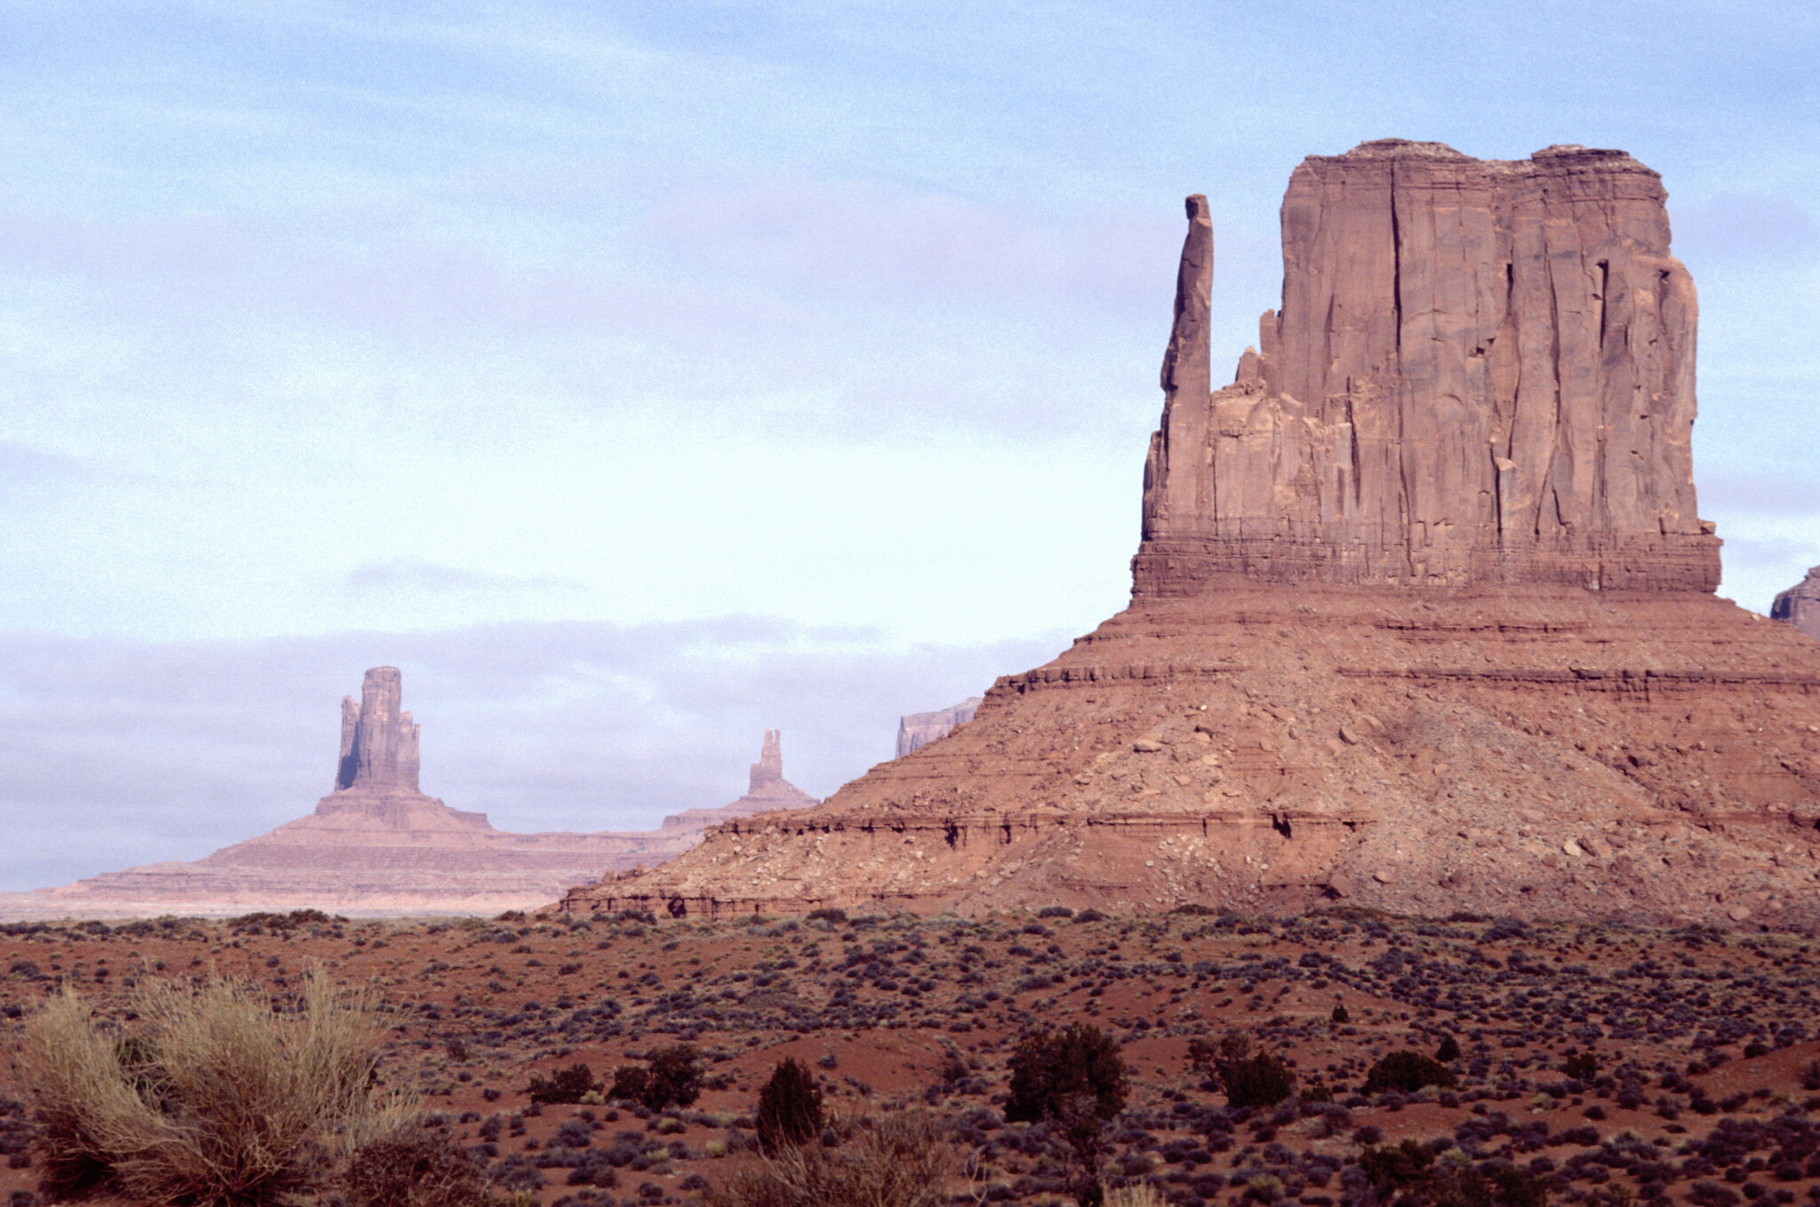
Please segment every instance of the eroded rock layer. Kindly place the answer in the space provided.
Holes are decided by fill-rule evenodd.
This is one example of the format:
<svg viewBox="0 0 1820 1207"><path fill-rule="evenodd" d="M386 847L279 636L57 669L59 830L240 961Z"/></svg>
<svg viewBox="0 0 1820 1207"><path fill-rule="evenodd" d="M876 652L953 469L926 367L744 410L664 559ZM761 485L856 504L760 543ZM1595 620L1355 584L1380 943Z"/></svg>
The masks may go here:
<svg viewBox="0 0 1820 1207"><path fill-rule="evenodd" d="M1214 238L1203 198L1192 198L1163 383L1167 405L1146 466L1144 525L1131 606L1043 668L998 680L970 724L851 783L818 808L726 824L670 865L570 892L569 911L663 908L676 915L878 905L924 911L1052 904L1138 911L1189 903L1283 912L1335 901L1409 912L1820 924L1820 645L1714 596L1718 541L1695 514L1690 455L1695 310L1691 282L1671 255L1659 179L1623 153L1554 147L1522 163L1479 162L1434 144L1379 142L1298 168L1284 208L1285 298L1229 388L1211 392L1205 349Z"/></svg>

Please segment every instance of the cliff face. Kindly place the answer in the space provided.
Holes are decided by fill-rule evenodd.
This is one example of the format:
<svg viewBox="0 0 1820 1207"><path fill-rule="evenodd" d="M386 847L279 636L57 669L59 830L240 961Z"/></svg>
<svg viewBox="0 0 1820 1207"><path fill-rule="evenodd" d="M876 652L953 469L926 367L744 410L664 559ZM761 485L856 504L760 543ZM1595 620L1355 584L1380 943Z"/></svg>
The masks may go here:
<svg viewBox="0 0 1820 1207"><path fill-rule="evenodd" d="M1338 157L1310 157L1293 175L1283 209L1283 309L1262 316L1259 348L1245 352L1234 385L1211 391L1206 348L1213 247L1204 198L1193 198L1177 289L1176 322L1164 368L1165 412L1146 466L1143 542L1133 566L1138 597L1192 594L1218 579L1386 584L1559 583L1588 588L1711 591L1719 581L1718 540L1697 516L1691 462L1697 305L1689 273L1670 253L1665 194L1658 175L1621 152L1555 146L1521 162L1475 160L1438 144L1380 140Z"/></svg>
<svg viewBox="0 0 1820 1207"><path fill-rule="evenodd" d="M944 736L973 719L982 701L981 697L972 697L954 706L932 712L905 715L901 717L896 743L896 757L901 758Z"/></svg>
<svg viewBox="0 0 1820 1207"><path fill-rule="evenodd" d="M1820 638L1820 566L1810 569L1802 582L1791 588L1778 594L1773 603L1770 615L1772 619L1784 621L1810 637Z"/></svg>
<svg viewBox="0 0 1820 1207"><path fill-rule="evenodd" d="M731 823L670 865L570 892L570 911L666 907L673 915L875 905L926 911L1062 904L1138 911L1188 903L1288 912L1335 900L1404 912L1820 924L1820 645L1714 596L1718 542L1696 515L1691 475L1695 310L1692 283L1670 252L1659 179L1622 152L1553 147L1522 162L1477 161L1435 144L1385 141L1298 168L1283 208L1284 298L1229 387L1212 391L1207 346L1214 244L1204 198L1192 198L1162 379L1166 410L1149 452L1131 606L1044 667L998 680L970 724L851 783L816 809Z"/></svg>

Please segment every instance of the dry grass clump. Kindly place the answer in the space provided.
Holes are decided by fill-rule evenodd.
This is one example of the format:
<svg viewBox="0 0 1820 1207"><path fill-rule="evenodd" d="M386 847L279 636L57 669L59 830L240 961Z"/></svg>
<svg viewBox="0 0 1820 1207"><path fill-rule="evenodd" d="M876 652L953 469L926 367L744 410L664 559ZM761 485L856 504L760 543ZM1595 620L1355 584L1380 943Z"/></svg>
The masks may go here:
<svg viewBox="0 0 1820 1207"><path fill-rule="evenodd" d="M354 1153L341 1180L353 1207L477 1207L495 1202L483 1166L446 1132L428 1128L403 1130L363 1146Z"/></svg>
<svg viewBox="0 0 1820 1207"><path fill-rule="evenodd" d="M1159 1189L1150 1183L1142 1182L1114 1189L1106 1193L1105 1207L1170 1207L1170 1201Z"/></svg>
<svg viewBox="0 0 1820 1207"><path fill-rule="evenodd" d="M40 1123L45 1192L56 1198L109 1189L143 1202L195 1204L199 1207L255 1207L324 1182L342 1157L414 1120L414 1103L376 1084L376 1018L365 999L341 995L319 971L306 977L298 1010L280 1012L269 995L256 985L216 978L197 986L157 982L138 991L130 1030L104 1023L69 989L48 1002L27 1024L20 1061Z"/></svg>
<svg viewBox="0 0 1820 1207"><path fill-rule="evenodd" d="M851 1133L841 1145L832 1149L814 1143L784 1146L779 1152L734 1175L708 1196L714 1207L939 1207L947 1202L946 1180L958 1169L958 1156L939 1122L925 1115L910 1114L860 1120L846 1128Z"/></svg>

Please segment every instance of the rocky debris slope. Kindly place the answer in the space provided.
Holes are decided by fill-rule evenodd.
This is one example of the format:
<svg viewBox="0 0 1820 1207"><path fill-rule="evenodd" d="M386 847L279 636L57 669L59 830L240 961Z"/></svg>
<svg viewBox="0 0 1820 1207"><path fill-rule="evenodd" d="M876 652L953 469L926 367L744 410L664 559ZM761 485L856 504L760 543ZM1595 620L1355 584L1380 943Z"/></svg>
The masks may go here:
<svg viewBox="0 0 1820 1207"><path fill-rule="evenodd" d="M1126 910L1190 903L1289 912L1331 900L1407 912L1820 924L1820 646L1714 596L1718 541L1695 515L1690 462L1694 298L1684 270L1672 259L1658 178L1622 153L1554 147L1521 164L1474 161L1436 144L1379 142L1298 168L1284 210L1285 304L1228 389L1209 392L1205 366L1213 239L1204 201L1192 197L1164 382L1166 409L1145 470L1145 528L1130 606L1045 667L997 681L971 724L850 784L818 808L726 825L669 866L570 892L564 907L579 912L665 906L674 914L874 905L929 911L1057 904Z"/></svg>
<svg viewBox="0 0 1820 1207"><path fill-rule="evenodd" d="M1820 638L1820 567L1812 567L1800 584L1778 594L1773 602L1770 614L1772 619L1787 622L1809 637Z"/></svg>
<svg viewBox="0 0 1820 1207"><path fill-rule="evenodd" d="M816 800L782 780L779 734L768 730L761 762L753 767L749 794L723 808L694 810L667 818L660 829L648 832L514 833L495 830L484 813L457 810L419 791L419 728L401 708L401 674L395 667L368 670L360 701L343 701L341 742L334 787L311 814L194 862L157 863L32 893L0 895L0 917L157 915L304 908L333 909L344 913L489 912L542 905L573 885L611 872L658 865L697 844L708 826L763 811L814 805Z"/></svg>
<svg viewBox="0 0 1820 1207"><path fill-rule="evenodd" d="M900 758L948 734L958 727L972 720L983 700L976 696L943 710L901 716L896 743L896 757Z"/></svg>

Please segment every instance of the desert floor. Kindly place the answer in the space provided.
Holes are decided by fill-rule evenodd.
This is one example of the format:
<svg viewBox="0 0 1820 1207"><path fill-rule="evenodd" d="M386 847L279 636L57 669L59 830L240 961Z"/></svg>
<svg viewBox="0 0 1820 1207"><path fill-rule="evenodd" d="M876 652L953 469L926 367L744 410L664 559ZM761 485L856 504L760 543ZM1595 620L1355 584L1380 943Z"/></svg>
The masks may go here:
<svg viewBox="0 0 1820 1207"><path fill-rule="evenodd" d="M390 1016L383 1077L418 1087L428 1105L484 1156L502 1187L533 1189L544 1205L688 1203L750 1161L756 1092L777 1060L794 1055L817 1071L834 1113L850 1117L919 1108L950 1119L963 1170L951 1187L961 1202L1067 1202L1067 1176L1041 1126L1003 1122L1007 1058L1019 1036L1041 1026L1090 1021L1118 1039L1132 1074L1131 1106L1113 1125L1108 1185L1151 1179L1175 1202L1345 1202L1361 1189L1360 1151L1407 1138L1442 1141L1456 1163L1512 1163L1545 1179L1553 1203L1820 1201L1820 1026L1816 995L1820 942L1809 935L1458 918L1428 921L1340 909L1284 920L1189 914L1115 917L1006 914L983 917L693 920L503 918L381 922L271 918L0 926L0 1002L10 1050L33 1006L62 984L75 985L103 1014L121 1014L140 980L219 974L253 978L283 992L313 963L348 985L372 985ZM582 1061L601 1077L653 1048L682 1040L701 1048L709 1087L690 1108L658 1115L621 1103L533 1107L525 1091L530 1076ZM1273 1109L1237 1110L1187 1059L1190 1040L1238 1030L1293 1062L1304 1097ZM1395 1048L1433 1054L1448 1036L1460 1045L1454 1090L1361 1094L1367 1067ZM0 1068L0 1149L9 1156L0 1189L16 1205L36 1202L25 1086ZM1571 1052L1594 1053L1597 1074L1574 1080L1560 1070Z"/></svg>

